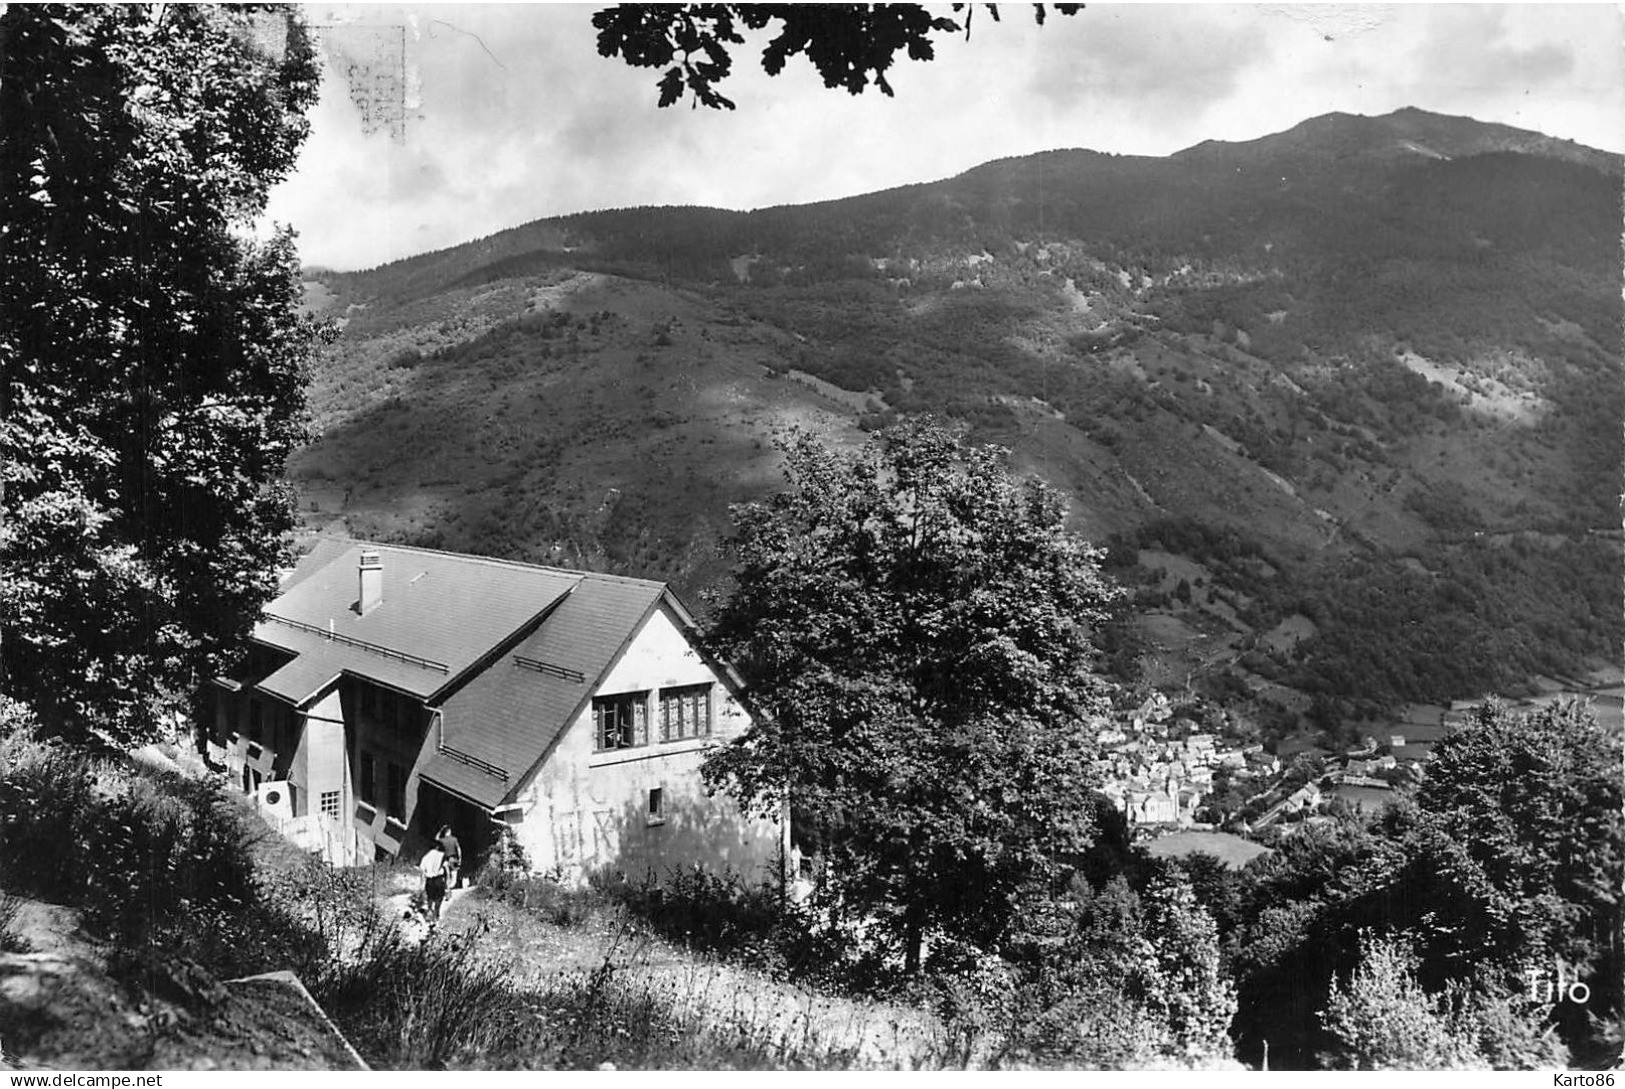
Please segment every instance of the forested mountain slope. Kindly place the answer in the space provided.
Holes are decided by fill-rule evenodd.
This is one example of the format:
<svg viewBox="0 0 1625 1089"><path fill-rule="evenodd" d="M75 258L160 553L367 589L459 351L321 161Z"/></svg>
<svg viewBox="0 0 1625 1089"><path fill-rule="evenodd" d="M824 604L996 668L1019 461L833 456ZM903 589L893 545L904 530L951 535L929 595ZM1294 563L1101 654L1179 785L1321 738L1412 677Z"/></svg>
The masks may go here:
<svg viewBox="0 0 1625 1089"><path fill-rule="evenodd" d="M1125 674L1163 683L1190 677L1284 719L1308 703L1327 721L1398 699L1437 699L1515 685L1534 673L1575 673L1618 655L1621 573L1618 502L1624 393L1620 313L1620 159L1520 129L1406 110L1380 118L1329 115L1247 144L1206 143L1162 159L1062 150L986 164L956 178L821 204L742 213L700 208L634 209L559 217L359 274L310 273L313 304L346 322L313 390L321 436L291 467L312 521L344 515L353 530L427 544L672 578L692 598L723 577L727 505L778 486L773 434L795 424L850 442L894 413L931 411L959 419L1073 496L1074 527L1112 548L1113 569L1138 588L1136 620L1109 633L1107 647Z"/></svg>

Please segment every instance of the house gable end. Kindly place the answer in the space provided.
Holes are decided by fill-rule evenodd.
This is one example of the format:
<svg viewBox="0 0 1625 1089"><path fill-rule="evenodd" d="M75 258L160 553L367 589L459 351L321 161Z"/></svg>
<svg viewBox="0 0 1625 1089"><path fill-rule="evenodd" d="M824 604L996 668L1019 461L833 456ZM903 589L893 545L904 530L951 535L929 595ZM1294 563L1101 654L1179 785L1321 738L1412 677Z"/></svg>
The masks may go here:
<svg viewBox="0 0 1625 1089"><path fill-rule="evenodd" d="M711 729L715 731L725 722L727 702L749 715L749 708L741 698L737 676L704 652L695 622L671 592L665 589L640 618L614 656L573 707L568 718L539 759L518 778L504 801L511 804L527 791L576 730L593 728L585 713L595 697L622 693L682 688L701 683L718 685L722 699L715 702ZM681 658L693 658L693 663L685 668L669 660L659 665L648 659L635 663L630 674L618 675L634 651L641 655L658 655L655 644L662 637L653 629L663 617L669 632L676 635L682 645ZM666 742L655 742L660 727L657 708L650 706L647 726L651 757L661 755ZM584 747L590 751L596 747L589 743Z"/></svg>
<svg viewBox="0 0 1625 1089"><path fill-rule="evenodd" d="M537 760L514 780L503 800L504 804L511 804L532 783L539 772L547 763L564 739L582 718L583 713L591 704L592 699L602 691L606 682L624 659L659 608L665 591L649 604L613 655L595 677L590 679L579 701L575 704Z"/></svg>
<svg viewBox="0 0 1625 1089"><path fill-rule="evenodd" d="M667 587L662 596L662 601L670 606L676 617L680 629L694 651L727 690L729 696L739 703L754 720L759 714L748 697L743 679L731 664L712 655L707 648L698 623L676 595Z"/></svg>

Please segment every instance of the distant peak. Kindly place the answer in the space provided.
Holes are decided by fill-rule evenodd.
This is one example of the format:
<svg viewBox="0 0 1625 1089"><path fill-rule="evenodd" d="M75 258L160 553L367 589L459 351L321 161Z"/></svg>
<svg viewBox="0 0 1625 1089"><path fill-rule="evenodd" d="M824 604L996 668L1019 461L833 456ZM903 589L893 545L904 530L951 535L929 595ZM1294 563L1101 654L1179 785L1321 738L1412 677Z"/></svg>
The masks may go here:
<svg viewBox="0 0 1625 1089"><path fill-rule="evenodd" d="M1619 157L1568 141L1504 124L1405 106L1385 114L1371 116L1337 111L1307 119L1286 130L1246 141L1203 141L1175 154L1192 159L1274 157L1378 161L1414 154L1439 159L1451 159L1492 152L1510 152L1572 161L1610 172L1619 171Z"/></svg>

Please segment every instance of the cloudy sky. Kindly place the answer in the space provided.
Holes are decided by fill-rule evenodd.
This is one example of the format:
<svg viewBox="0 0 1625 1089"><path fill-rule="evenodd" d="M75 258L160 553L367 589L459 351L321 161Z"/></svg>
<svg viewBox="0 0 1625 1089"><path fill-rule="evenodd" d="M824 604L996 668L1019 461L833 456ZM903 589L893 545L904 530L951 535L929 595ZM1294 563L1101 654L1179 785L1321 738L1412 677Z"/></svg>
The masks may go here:
<svg viewBox="0 0 1625 1089"><path fill-rule="evenodd" d="M796 57L776 79L763 75L757 61L765 36L735 49L735 73L720 89L739 104L733 112L656 107L656 71L597 56L591 14L600 4L307 5L307 17L321 35L326 67L323 93L297 173L274 192L268 217L297 228L306 262L351 270L463 242L541 217L600 208L656 204L699 204L740 209L833 198L950 176L990 159L1064 147L1161 156L1206 139L1249 140L1331 111L1375 115L1409 105L1532 129L1612 151L1625 151L1625 16L1618 5L1090 5L1078 15L1035 26L1026 5L1007 4L997 24L978 9L969 39L950 35L929 64L899 60L890 77L897 97L826 90L809 62Z"/></svg>

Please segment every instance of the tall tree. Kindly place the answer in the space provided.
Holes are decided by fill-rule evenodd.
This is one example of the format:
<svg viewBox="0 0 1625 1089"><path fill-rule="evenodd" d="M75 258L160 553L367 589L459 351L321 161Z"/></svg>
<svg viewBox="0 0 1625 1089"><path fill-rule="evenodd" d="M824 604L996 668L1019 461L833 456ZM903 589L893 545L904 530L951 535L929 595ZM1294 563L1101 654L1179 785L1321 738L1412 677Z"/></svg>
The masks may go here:
<svg viewBox="0 0 1625 1089"><path fill-rule="evenodd" d="M998 940L1026 888L1054 881L1091 839L1095 749L1089 719L1105 710L1104 686L1092 673L1091 631L1116 593L1099 572L1100 552L1066 530L1063 500L1041 481L1011 477L997 447L964 447L952 433L930 421L905 421L882 433L854 456L839 455L803 433L786 447L790 491L735 509L736 587L715 618L713 646L744 670L759 715L749 733L707 761L707 776L755 806L774 804L788 793L799 829L828 859L828 893L841 906L869 918L901 945L910 970L918 965L922 936L928 928L985 945Z"/></svg>
<svg viewBox="0 0 1625 1089"><path fill-rule="evenodd" d="M1221 967L1216 921L1198 901L1187 878L1175 867L1151 880L1145 896L1145 931L1155 958L1143 968L1156 982L1145 984L1146 1002L1168 1026L1181 1051L1191 1057L1229 1055L1232 1048L1228 1033L1236 1012L1235 988Z"/></svg>
<svg viewBox="0 0 1625 1089"><path fill-rule="evenodd" d="M1475 1019L1479 1057L1493 1065L1525 1065L1546 1053L1534 1042L1554 1023L1578 1061L1589 1062L1613 1047L1599 1026L1619 1023L1622 903L1617 881L1625 860L1620 736L1580 705L1567 703L1526 712L1491 703L1435 748L1413 802L1403 802L1366 828L1357 822L1298 833L1246 871L1231 962L1240 983L1240 1036L1249 1049L1268 1039L1272 1064L1307 1065L1320 1053L1355 1062L1361 1050L1318 1010L1329 1010L1332 979L1351 979L1374 938L1402 935L1406 968L1419 988L1436 997L1456 990ZM1399 994L1392 965L1378 957L1364 977L1367 993ZM1370 1019L1345 987L1336 1016L1345 1028ZM1586 985L1580 999L1567 994L1559 980ZM1547 992L1538 1010L1532 999Z"/></svg>
<svg viewBox="0 0 1625 1089"><path fill-rule="evenodd" d="M292 170L320 73L296 13L160 3L156 5L11 5L0 17L0 298L0 358L4 372L0 449L4 464L3 584L0 588L5 692L32 705L46 730L116 743L141 737L154 700L186 693L240 643L271 592L292 510L278 483L288 451L302 437L305 367L317 341L316 327L299 313L298 263L289 233L258 243L250 235L272 185Z"/></svg>
<svg viewBox="0 0 1625 1089"><path fill-rule="evenodd" d="M1591 993L1585 1005L1558 1002L1555 1011L1574 1041L1586 1031L1590 1015L1617 1018L1621 1011L1622 932L1625 928L1625 900L1620 891L1620 874L1625 871L1625 795L1619 775L1625 755L1618 730L1605 728L1582 703L1566 702L1524 713L1492 702L1478 709L1472 722L1438 744L1417 795L1418 814L1406 837L1410 864L1397 881L1414 916L1424 983L1476 974L1495 964L1514 982L1528 969L1549 981L1558 968L1585 981Z"/></svg>

